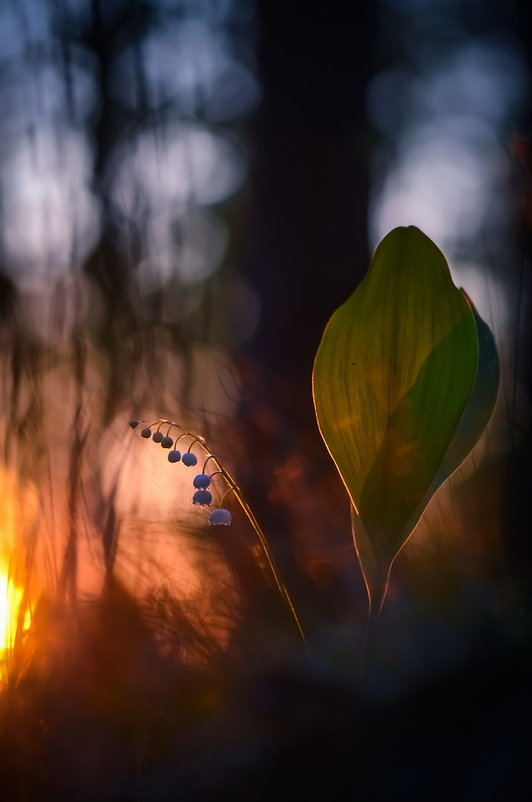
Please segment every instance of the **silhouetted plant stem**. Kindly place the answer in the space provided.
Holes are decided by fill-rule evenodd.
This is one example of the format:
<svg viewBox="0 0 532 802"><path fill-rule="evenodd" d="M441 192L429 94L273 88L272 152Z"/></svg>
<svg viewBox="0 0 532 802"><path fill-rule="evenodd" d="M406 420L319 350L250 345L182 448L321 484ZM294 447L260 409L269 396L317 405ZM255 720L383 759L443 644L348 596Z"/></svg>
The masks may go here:
<svg viewBox="0 0 532 802"><path fill-rule="evenodd" d="M247 502L241 489L233 477L225 468L207 445L204 437L171 420L158 419L148 424L148 429L157 425L157 432L163 425L168 425L168 433L173 427L180 432L175 442L186 436L191 439L189 450L196 443L204 450L206 457L203 466L203 473L208 462L212 461L215 468L213 475L221 475L227 484L227 488L221 499L232 492L246 516L256 536L274 580L275 585L292 618L302 642L307 650L307 643L301 623L290 594L282 579L265 535L252 510Z"/></svg>

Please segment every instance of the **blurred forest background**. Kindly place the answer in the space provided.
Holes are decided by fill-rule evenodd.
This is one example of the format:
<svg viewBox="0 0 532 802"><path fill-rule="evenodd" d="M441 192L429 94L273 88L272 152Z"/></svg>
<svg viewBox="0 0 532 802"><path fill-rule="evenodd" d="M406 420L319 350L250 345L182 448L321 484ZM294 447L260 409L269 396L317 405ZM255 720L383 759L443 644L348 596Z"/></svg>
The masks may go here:
<svg viewBox="0 0 532 802"><path fill-rule="evenodd" d="M179 787L183 798L248 798L235 777L260 782L265 800L282 774L288 790L329 788L333 775L346 792L377 784L376 799L401 798L393 779L372 774L385 752L407 799L421 787L454 799L490 798L522 779L532 605L529 497L532 478L530 428L531 91L532 19L528 0L384 0L350 7L338 0L306 7L269 0L2 0L0 10L0 590L17 610L1 641L0 769L12 799L74 798L87 799L159 799ZM376 243L395 225L417 225L444 250L457 284L464 287L495 334L501 359L502 384L494 419L476 451L436 498L397 564L369 676L358 677L367 603L351 540L347 499L315 426L310 383L313 358L327 319L363 276ZM305 657L244 517L235 510L232 527L208 527L206 512L191 505L191 476L126 426L130 418L171 418L200 433L237 478L267 535L308 637L309 657ZM453 750L469 757L453 771L434 720L456 728ZM406 748L393 740L400 719L425 767L413 771ZM444 765L447 774L435 791L430 784ZM511 729L510 745L503 746L501 732ZM353 769L351 750L364 755Z"/></svg>

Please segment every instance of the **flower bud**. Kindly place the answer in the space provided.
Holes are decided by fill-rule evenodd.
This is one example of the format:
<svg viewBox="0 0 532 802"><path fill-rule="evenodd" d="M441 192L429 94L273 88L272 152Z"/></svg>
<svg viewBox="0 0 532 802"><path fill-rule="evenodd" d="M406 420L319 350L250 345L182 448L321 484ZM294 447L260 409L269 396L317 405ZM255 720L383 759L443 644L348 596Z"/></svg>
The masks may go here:
<svg viewBox="0 0 532 802"><path fill-rule="evenodd" d="M204 506L210 506L212 499L212 494L207 490L202 490L200 489L195 492L193 496L192 503L197 505Z"/></svg>
<svg viewBox="0 0 532 802"><path fill-rule="evenodd" d="M227 525L231 524L232 516L229 510L221 508L219 508L212 511L209 517L209 523L212 525Z"/></svg>
<svg viewBox="0 0 532 802"><path fill-rule="evenodd" d="M210 476L203 474L199 474L193 479L193 484L194 488L204 490L208 488L211 482Z"/></svg>

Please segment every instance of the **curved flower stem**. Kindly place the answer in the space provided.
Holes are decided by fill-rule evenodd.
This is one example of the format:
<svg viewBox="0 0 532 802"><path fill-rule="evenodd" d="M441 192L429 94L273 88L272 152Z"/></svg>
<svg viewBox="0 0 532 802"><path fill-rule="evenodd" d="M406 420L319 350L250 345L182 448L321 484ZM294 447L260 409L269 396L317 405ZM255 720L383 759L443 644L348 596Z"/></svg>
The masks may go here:
<svg viewBox="0 0 532 802"><path fill-rule="evenodd" d="M247 502L239 486L232 476L221 464L206 443L205 438L172 421L164 419L159 419L150 425L160 424L159 425L169 424L169 429L175 426L181 433L178 438L189 436L192 440L189 450L196 442L202 447L207 456L204 464L204 468L209 460L212 460L216 468L215 473L221 475L228 485L228 492L232 491L246 516L254 531L265 557L274 580L275 585L290 613L302 642L307 650L307 643L300 620L289 592L281 578L280 574L270 549L266 538L251 508Z"/></svg>
<svg viewBox="0 0 532 802"><path fill-rule="evenodd" d="M211 460L215 460L214 456L210 453L209 454L205 460L202 469L202 473L205 474L206 467L210 459ZM216 472L210 476L223 473L220 471L215 471Z"/></svg>
<svg viewBox="0 0 532 802"><path fill-rule="evenodd" d="M307 646L303 630L293 602L289 593L279 574L279 572L269 548L266 538L252 510L243 495L239 487L227 471L220 466L222 474L230 484L236 498L247 517L258 539L268 563L276 585L292 616L300 636L306 648Z"/></svg>

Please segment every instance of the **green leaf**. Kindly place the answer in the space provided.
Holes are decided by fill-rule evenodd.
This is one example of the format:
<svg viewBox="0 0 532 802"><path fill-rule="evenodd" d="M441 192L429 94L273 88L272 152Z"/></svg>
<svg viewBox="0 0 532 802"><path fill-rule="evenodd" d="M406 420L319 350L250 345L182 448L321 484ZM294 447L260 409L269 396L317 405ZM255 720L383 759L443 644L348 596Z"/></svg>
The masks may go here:
<svg viewBox="0 0 532 802"><path fill-rule="evenodd" d="M313 395L319 429L352 501L355 545L372 605L379 607L384 599L391 563L412 532L432 494L468 454L481 433L492 411L498 380L496 353L490 331L476 314L466 295L453 284L446 260L434 243L415 227L393 229L378 246L367 275L346 302L331 317L317 352L313 372Z"/></svg>
<svg viewBox="0 0 532 802"><path fill-rule="evenodd" d="M465 459L477 442L485 429L493 411L497 397L500 377L498 356L493 336L489 328L476 311L465 292L461 290L471 306L476 324L479 348L478 367L472 391L456 428L451 441L434 480L409 523L411 530L413 530L430 499L439 486L449 478Z"/></svg>

